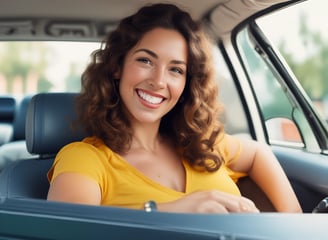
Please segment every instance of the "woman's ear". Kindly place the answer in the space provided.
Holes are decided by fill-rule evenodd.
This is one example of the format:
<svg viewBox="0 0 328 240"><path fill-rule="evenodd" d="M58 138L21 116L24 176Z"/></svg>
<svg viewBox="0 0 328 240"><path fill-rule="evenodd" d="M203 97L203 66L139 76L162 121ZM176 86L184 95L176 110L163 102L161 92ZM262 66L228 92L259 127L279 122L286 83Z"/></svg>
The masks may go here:
<svg viewBox="0 0 328 240"><path fill-rule="evenodd" d="M121 70L119 69L117 69L114 74L114 79L120 79L121 77Z"/></svg>

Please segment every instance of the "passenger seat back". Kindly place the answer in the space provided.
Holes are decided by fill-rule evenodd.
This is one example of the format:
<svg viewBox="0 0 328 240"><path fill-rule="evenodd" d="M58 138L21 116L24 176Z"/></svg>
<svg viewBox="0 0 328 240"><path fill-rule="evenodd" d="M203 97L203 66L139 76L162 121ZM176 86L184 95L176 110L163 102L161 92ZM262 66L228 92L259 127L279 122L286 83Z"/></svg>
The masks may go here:
<svg viewBox="0 0 328 240"><path fill-rule="evenodd" d="M76 119L75 103L76 93L42 93L34 96L31 100L28 109L26 119L26 140L27 148L30 153L38 155L38 158L20 160L13 162L4 168L0 175L0 197L15 198L38 198L45 199L47 195L49 184L47 178L47 172L52 164L56 154L63 146L71 142L82 140L86 136L81 128L73 126Z"/></svg>
<svg viewBox="0 0 328 240"><path fill-rule="evenodd" d="M13 129L12 134L11 140L5 143L0 146L0 173L4 167L9 163L24 158L29 158L34 157L27 150L26 146L25 137L25 127L26 117L28 105L32 97L33 96L26 96L22 99L17 101L13 122L11 128Z"/></svg>
<svg viewBox="0 0 328 240"><path fill-rule="evenodd" d="M13 124L13 137L12 141L26 140L25 139L25 128L26 118L28 106L32 98L32 95L27 95L29 96L26 96L17 103Z"/></svg>
<svg viewBox="0 0 328 240"><path fill-rule="evenodd" d="M1 96L0 99L0 146L8 142L12 139L13 131L13 127L12 125L14 117L16 101L15 98L8 96Z"/></svg>

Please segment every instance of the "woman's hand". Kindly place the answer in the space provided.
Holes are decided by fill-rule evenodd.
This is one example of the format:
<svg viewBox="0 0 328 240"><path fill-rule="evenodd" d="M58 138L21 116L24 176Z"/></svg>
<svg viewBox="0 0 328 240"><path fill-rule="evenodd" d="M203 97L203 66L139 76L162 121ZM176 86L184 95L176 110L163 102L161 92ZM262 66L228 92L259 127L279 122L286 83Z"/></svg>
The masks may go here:
<svg viewBox="0 0 328 240"><path fill-rule="evenodd" d="M238 213L244 212L247 213L258 213L259 211L255 205L251 200L241 196L237 196L223 192L212 190L214 191L202 191L194 192L183 197L175 201L170 202L166 203L162 203L158 204L158 211L173 212L200 213L231 213L229 212Z"/></svg>

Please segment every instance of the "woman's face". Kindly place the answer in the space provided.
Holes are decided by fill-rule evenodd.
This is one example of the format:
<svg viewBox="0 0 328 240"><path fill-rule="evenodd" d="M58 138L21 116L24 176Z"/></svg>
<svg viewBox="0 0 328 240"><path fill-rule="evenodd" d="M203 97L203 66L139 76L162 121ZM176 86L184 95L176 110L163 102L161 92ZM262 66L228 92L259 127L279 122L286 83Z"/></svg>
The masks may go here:
<svg viewBox="0 0 328 240"><path fill-rule="evenodd" d="M120 85L119 89L122 101L130 114L130 121L142 123L158 123L162 117L174 107L182 93L186 83L188 54L187 43L183 36L178 31L159 28L155 28L145 34L137 44L128 52L124 61L123 69L120 73Z"/></svg>

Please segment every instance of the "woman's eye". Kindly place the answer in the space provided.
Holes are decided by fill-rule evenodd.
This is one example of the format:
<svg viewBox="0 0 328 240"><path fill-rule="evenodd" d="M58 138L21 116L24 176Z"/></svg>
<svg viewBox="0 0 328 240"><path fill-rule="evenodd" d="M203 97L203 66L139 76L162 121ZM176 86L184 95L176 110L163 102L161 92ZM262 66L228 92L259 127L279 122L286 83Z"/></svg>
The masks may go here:
<svg viewBox="0 0 328 240"><path fill-rule="evenodd" d="M137 61L143 63L150 65L151 63L151 61L147 58L138 58Z"/></svg>
<svg viewBox="0 0 328 240"><path fill-rule="evenodd" d="M181 68L175 67L171 69L172 72L177 73L183 75L184 73L184 72Z"/></svg>

